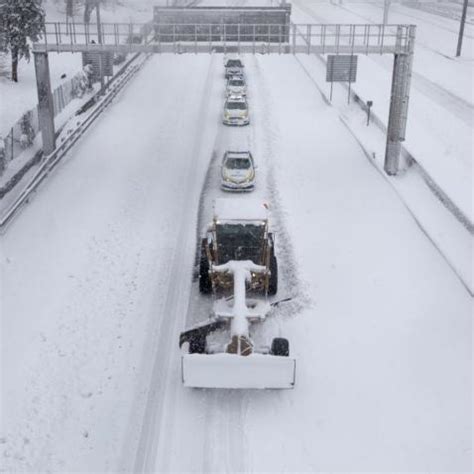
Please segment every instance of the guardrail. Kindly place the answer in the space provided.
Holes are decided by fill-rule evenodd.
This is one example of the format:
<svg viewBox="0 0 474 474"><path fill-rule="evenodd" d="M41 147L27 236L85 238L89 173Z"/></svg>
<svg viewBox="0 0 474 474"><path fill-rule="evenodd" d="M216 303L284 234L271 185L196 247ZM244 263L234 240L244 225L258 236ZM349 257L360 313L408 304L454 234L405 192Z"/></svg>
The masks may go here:
<svg viewBox="0 0 474 474"><path fill-rule="evenodd" d="M45 159L29 182L21 192L19 196L0 218L0 232L3 233L22 207L27 203L32 195L53 170L66 154L99 116L128 82L131 78L142 66L145 60L138 64L132 65L129 64L137 58L135 57L130 60L128 67L122 68L122 73L114 77L114 80L107 85L110 89L106 96L96 103L96 107L58 147L49 155Z"/></svg>

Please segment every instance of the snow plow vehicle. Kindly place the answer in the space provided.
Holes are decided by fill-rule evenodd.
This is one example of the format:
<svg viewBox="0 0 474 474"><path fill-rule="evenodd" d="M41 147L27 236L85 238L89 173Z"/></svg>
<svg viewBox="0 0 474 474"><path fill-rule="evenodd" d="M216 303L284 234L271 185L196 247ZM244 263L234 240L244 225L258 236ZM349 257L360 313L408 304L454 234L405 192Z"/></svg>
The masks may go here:
<svg viewBox="0 0 474 474"><path fill-rule="evenodd" d="M267 300L246 300L246 286L256 274L264 274L268 271L265 266L257 265L249 260L237 261L231 260L226 263L213 267L216 273L229 276L233 283L233 294L231 298L221 298L215 302L211 321L181 333L179 344L181 348L186 343L188 347L188 353L182 355L181 364L183 386L197 388L253 389L289 389L295 386L296 360L290 356L288 339L278 337L273 339L270 347L258 346L252 338L250 328L252 322L263 320L271 309Z"/></svg>
<svg viewBox="0 0 474 474"><path fill-rule="evenodd" d="M278 289L278 266L275 251L273 234L269 231L268 210L265 204L257 200L249 199L217 199L215 203L213 220L208 228L206 237L202 239L201 244L199 272L199 289L201 293L208 293L231 295L233 287L233 280L230 274L216 271L217 266L225 264L230 261L249 261L265 269L260 272L252 272L247 284L247 291L253 294L268 295L272 296L276 294Z"/></svg>

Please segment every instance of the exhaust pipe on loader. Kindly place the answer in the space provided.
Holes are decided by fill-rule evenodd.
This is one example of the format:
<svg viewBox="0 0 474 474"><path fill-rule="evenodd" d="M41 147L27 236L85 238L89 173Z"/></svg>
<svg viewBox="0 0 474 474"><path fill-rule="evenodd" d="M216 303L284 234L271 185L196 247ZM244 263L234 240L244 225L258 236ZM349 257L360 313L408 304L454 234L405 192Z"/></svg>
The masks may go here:
<svg viewBox="0 0 474 474"><path fill-rule="evenodd" d="M285 338L274 338L270 352L255 352L253 343L249 334L250 319L255 319L255 310L247 306L246 295L246 282L251 280L251 272L260 273L267 271L265 267L257 265L250 261L230 261L223 265L212 267L212 271L233 274L234 298L232 308L220 312L217 308L215 320L182 333L180 337L180 346L185 342L189 342L189 354L182 355L182 380L185 387L206 388L251 389L286 389L293 388L295 384L296 360L289 357L289 344ZM230 329L230 339L222 352L210 354L207 349L207 336L213 332L223 328Z"/></svg>

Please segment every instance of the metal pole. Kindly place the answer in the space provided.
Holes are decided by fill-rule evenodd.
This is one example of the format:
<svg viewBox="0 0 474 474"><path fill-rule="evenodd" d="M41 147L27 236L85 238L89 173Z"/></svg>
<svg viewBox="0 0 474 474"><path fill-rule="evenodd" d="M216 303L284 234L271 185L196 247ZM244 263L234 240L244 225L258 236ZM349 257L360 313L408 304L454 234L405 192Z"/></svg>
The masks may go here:
<svg viewBox="0 0 474 474"><path fill-rule="evenodd" d="M39 126L42 135L43 149L44 155L48 155L54 151L55 147L54 105L53 97L51 91L50 73L49 68L48 53L42 53L34 52L34 57L38 98L38 110Z"/></svg>
<svg viewBox="0 0 474 474"><path fill-rule="evenodd" d="M468 0L464 0L462 15L461 19L457 46L456 57L459 57L461 54L462 45L463 39L465 22L467 13Z"/></svg>
<svg viewBox="0 0 474 474"><path fill-rule="evenodd" d="M96 16L97 28L98 40L98 44L102 44L102 30L101 26L100 9L100 0L96 0ZM100 74L101 90L103 90L105 85L104 83L103 64L103 54L101 50L99 53L99 64Z"/></svg>
<svg viewBox="0 0 474 474"><path fill-rule="evenodd" d="M409 50L408 54L395 54L394 59L389 116L387 130L387 136L384 169L388 175L396 175L399 170L399 161L401 150L401 142L405 140L406 129L410 91L416 26L409 26ZM399 35L401 30L399 29Z"/></svg>
<svg viewBox="0 0 474 474"><path fill-rule="evenodd" d="M383 23L385 26L388 22L388 17L389 9L391 4L391 0L384 0L384 4L383 19Z"/></svg>

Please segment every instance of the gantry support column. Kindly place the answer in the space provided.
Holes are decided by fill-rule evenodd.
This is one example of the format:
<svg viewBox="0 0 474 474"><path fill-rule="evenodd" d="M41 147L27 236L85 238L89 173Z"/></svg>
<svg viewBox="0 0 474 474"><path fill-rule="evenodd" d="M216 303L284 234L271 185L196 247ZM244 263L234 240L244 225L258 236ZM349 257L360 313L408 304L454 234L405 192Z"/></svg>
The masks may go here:
<svg viewBox="0 0 474 474"><path fill-rule="evenodd" d="M399 165L401 150L401 142L405 140L410 88L412 71L413 56L415 33L415 27L410 27L409 39L410 45L410 53L406 54L395 54L394 59L389 116L387 130L387 136L384 169L388 175L396 175L399 170Z"/></svg>
<svg viewBox="0 0 474 474"><path fill-rule="evenodd" d="M34 52L34 57L38 98L38 110L39 126L42 135L43 151L44 155L48 155L54 151L55 147L54 109L54 104L51 89L50 74L49 67L48 54L41 52Z"/></svg>

